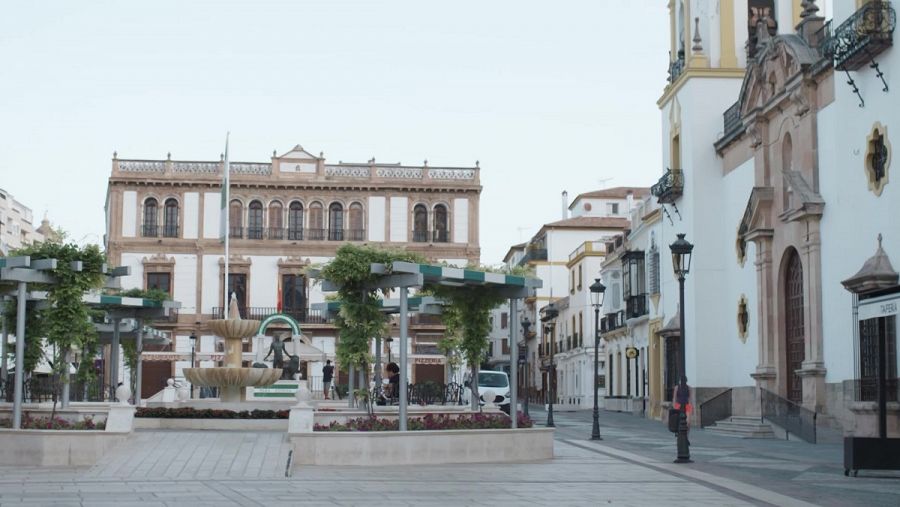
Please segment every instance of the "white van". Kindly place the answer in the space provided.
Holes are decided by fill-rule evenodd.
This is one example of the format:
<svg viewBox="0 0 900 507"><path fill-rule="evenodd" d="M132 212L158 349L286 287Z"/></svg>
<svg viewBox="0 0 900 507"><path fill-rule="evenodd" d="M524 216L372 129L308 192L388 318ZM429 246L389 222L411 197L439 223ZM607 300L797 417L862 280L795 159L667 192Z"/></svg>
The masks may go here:
<svg viewBox="0 0 900 507"><path fill-rule="evenodd" d="M493 391L495 395L493 403L501 408L504 412L509 413L510 403L510 385L507 373L500 371L479 370L478 375L478 390L482 404L484 403L483 393L487 390ZM471 388L464 390L464 400L467 404L471 403L471 397L472 391ZM470 381L466 380L466 387L469 387Z"/></svg>

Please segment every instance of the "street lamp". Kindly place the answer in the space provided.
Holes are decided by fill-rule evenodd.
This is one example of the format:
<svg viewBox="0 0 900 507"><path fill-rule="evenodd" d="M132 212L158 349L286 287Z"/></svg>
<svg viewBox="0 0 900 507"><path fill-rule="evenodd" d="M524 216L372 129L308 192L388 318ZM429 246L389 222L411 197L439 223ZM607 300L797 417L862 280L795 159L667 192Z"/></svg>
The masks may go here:
<svg viewBox="0 0 900 507"><path fill-rule="evenodd" d="M594 389L593 422L591 440L602 440L599 428L599 406L598 402L599 376L599 346L600 342L599 319L599 313L604 301L606 288L600 281L600 279L595 279L595 281L589 288L591 295L591 299L595 314L594 375Z"/></svg>
<svg viewBox="0 0 900 507"><path fill-rule="evenodd" d="M193 329L189 338L191 345L191 368L195 368L195 349L197 337ZM193 384L191 384L191 394L190 398L193 399L194 395L193 388Z"/></svg>
<svg viewBox="0 0 900 507"><path fill-rule="evenodd" d="M674 463L691 463L687 433L688 429L686 408L689 401L690 390L687 382L685 362L685 319L686 309L684 303L684 280L690 269L691 257L693 245L685 239L685 234L679 233L675 242L670 245L674 272L679 282L680 317L679 364L680 380L673 401L679 404L679 416L677 438L677 458Z"/></svg>
<svg viewBox="0 0 900 507"><path fill-rule="evenodd" d="M523 363L523 384L525 392L525 399L523 405L523 412L526 417L529 417L529 384L527 362L527 345L529 329L533 325L527 315L522 319L521 324L525 346L525 359Z"/></svg>
<svg viewBox="0 0 900 507"><path fill-rule="evenodd" d="M553 327L553 322L558 316L559 312L555 304L552 302L544 308L543 315L541 321L546 323L548 322L552 323L544 327L545 335L551 334L550 351L550 372L548 376L548 414L546 426L551 427L555 426L553 419L553 406L555 394L555 384L556 376L554 358L555 349L554 336L552 335Z"/></svg>

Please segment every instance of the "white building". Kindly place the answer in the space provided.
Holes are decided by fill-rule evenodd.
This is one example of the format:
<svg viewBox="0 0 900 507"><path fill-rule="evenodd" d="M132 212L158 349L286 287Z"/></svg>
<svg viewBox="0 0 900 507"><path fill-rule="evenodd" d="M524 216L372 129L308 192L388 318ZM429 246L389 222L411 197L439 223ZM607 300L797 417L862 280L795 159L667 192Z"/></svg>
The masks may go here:
<svg viewBox="0 0 900 507"><path fill-rule="evenodd" d="M33 214L32 210L17 200L7 191L0 189L0 254L8 255L11 251L45 239L45 234L53 234L46 217L38 228L34 228Z"/></svg>

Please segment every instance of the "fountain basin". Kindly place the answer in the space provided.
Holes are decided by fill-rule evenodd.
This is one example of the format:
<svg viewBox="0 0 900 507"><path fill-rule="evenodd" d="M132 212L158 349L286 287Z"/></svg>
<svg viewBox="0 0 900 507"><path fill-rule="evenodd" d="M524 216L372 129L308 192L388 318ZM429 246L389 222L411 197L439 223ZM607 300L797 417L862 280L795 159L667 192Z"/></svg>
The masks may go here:
<svg viewBox="0 0 900 507"><path fill-rule="evenodd" d="M185 378L195 386L216 387L260 387L272 385L282 377L282 369L258 368L240 368L220 367L218 368L183 368Z"/></svg>

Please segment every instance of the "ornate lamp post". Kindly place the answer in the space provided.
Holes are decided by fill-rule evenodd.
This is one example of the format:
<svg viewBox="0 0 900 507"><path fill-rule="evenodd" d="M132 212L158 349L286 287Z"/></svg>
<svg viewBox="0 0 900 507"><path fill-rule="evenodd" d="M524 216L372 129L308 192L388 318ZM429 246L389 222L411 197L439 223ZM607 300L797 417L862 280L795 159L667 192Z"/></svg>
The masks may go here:
<svg viewBox="0 0 900 507"><path fill-rule="evenodd" d="M674 272L679 282L680 320L679 325L680 329L679 350L679 366L680 380L673 401L679 403L679 417L677 437L677 458L674 463L691 463L687 434L688 428L686 407L689 400L689 388L687 381L685 363L685 319L686 309L684 305L684 280L690 269L691 257L693 245L685 239L685 233L677 234L677 240L670 245L672 256Z"/></svg>
<svg viewBox="0 0 900 507"><path fill-rule="evenodd" d="M523 385L525 392L525 398L523 402L523 412L526 417L529 417L529 379L527 363L527 347L528 333L532 323L526 315L520 323L523 331L523 335L525 346L525 360L523 363Z"/></svg>
<svg viewBox="0 0 900 507"><path fill-rule="evenodd" d="M595 281L589 288L591 295L591 299L595 314L594 366L593 421L591 440L602 440L599 428L599 404L598 400L599 378L599 347L600 341L599 318L599 313L604 301L606 288L600 281L600 279L595 279Z"/></svg>
<svg viewBox="0 0 900 507"><path fill-rule="evenodd" d="M555 304L552 302L544 308L543 315L540 320L545 323L550 323L544 328L546 337L549 333L553 339L550 343L550 365L548 375L548 414L546 426L551 427L555 426L553 419L553 408L555 393L555 386L556 376L554 359L555 347L555 338L553 322L557 317L559 312Z"/></svg>
<svg viewBox="0 0 900 507"><path fill-rule="evenodd" d="M197 337L193 329L189 338L191 345L191 368L196 368L195 359L195 350ZM191 384L191 389L190 398L193 399L194 397L194 393L193 384Z"/></svg>

